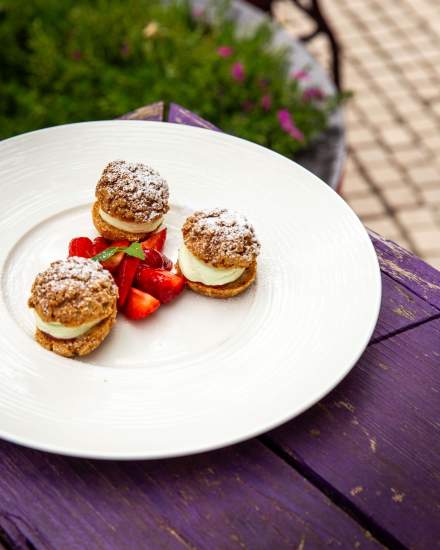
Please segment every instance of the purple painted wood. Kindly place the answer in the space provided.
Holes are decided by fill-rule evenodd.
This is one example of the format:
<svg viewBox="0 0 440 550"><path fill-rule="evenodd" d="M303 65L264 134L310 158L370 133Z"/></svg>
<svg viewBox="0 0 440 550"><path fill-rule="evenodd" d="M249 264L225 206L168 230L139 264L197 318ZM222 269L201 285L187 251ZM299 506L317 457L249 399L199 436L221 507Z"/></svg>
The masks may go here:
<svg viewBox="0 0 440 550"><path fill-rule="evenodd" d="M300 417L267 435L271 441L292 456L315 476L324 479L327 484L350 501L353 506L408 547L433 549L440 546L440 320L435 320L371 346L348 377L318 405Z"/></svg>
<svg viewBox="0 0 440 550"><path fill-rule="evenodd" d="M387 240L371 231L370 234L377 253L382 271L388 274L394 279L440 310L440 271L437 270L395 243Z"/></svg>
<svg viewBox="0 0 440 550"><path fill-rule="evenodd" d="M386 273L382 272L382 302L378 322L372 338L373 342L397 331L401 331L429 319L438 314L438 310L393 279Z"/></svg>
<svg viewBox="0 0 440 550"><path fill-rule="evenodd" d="M406 545L432 548L438 540L440 479L439 462L439 398L440 321L429 320L438 315L440 274L394 244L372 235L381 263L383 286L382 310L374 338L380 341L370 347L348 377L322 402L299 418L265 436L264 440L291 456L298 469L306 474L313 484L257 440L213 453L167 461L125 463L76 460L28 450L0 441L0 536L13 548L120 548L124 547L185 548L316 548L331 544L345 548L377 546L377 542L339 507L323 495L322 489L332 496L332 500L350 506L355 514L387 540L395 539ZM171 104L168 120L216 129L209 123L176 104ZM126 119L163 120L163 103L130 112Z"/></svg>
<svg viewBox="0 0 440 550"><path fill-rule="evenodd" d="M164 111L164 102L159 102L149 105L143 106L131 112L122 115L119 119L132 120L158 121L163 121Z"/></svg>
<svg viewBox="0 0 440 550"><path fill-rule="evenodd" d="M28 541L37 548L93 549L98 548L278 548L318 548L333 544L338 547L369 548L380 547L373 538L343 511L331 503L326 496L260 443L256 440L212 453L179 459L148 462L101 462L64 458L28 450L5 443L0 443L0 491L1 495L0 526L13 540Z"/></svg>
<svg viewBox="0 0 440 550"><path fill-rule="evenodd" d="M221 131L217 127L212 124L194 113L175 103L171 103L169 108L168 117L168 122L183 124L193 126L201 127L217 131Z"/></svg>

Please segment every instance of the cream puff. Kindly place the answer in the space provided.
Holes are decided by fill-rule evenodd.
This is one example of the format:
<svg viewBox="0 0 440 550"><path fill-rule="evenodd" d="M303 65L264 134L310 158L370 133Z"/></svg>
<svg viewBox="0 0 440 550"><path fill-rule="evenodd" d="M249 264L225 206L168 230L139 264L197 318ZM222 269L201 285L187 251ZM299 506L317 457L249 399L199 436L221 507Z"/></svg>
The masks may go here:
<svg viewBox="0 0 440 550"><path fill-rule="evenodd" d="M120 159L109 163L105 168L96 187L96 201L93 206L92 215L95 227L102 236L110 240L125 240L134 241L145 240L151 232L155 231L161 224L165 215L169 209L168 201L169 197L169 190L167 182L156 170L142 163L131 163Z"/></svg>
<svg viewBox="0 0 440 550"><path fill-rule="evenodd" d="M99 262L79 257L73 256L67 259L56 261L50 264L49 268L37 275L32 287L28 305L34 310L36 326L35 339L43 347L65 357L70 357L86 355L96 349L109 333L116 320L118 289L111 274L101 266Z"/></svg>
<svg viewBox="0 0 440 550"><path fill-rule="evenodd" d="M215 209L198 211L188 217L182 228L183 242L180 248L177 267L179 272L185 276L189 288L198 293L206 296L218 298L228 298L238 295L252 285L256 278L257 266L256 260L260 250L260 244L257 239L253 227L244 216L228 209Z"/></svg>

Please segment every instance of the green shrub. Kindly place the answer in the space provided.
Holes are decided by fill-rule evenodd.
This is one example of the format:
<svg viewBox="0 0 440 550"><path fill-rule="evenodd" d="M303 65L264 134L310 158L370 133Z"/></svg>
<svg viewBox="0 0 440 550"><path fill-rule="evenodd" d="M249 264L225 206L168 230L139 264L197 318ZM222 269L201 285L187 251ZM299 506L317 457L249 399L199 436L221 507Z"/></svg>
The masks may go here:
<svg viewBox="0 0 440 550"><path fill-rule="evenodd" d="M226 131L270 147L288 156L304 146L327 125L328 114L342 98L305 98L297 80L288 75L287 51L269 51L271 32L268 26L262 26L248 38L237 37L235 24L217 12L217 24L209 26L203 14L193 12L186 2L162 4L157 0L0 0L0 138L52 125L85 120L110 119L141 106L161 99L179 103L203 116Z"/></svg>

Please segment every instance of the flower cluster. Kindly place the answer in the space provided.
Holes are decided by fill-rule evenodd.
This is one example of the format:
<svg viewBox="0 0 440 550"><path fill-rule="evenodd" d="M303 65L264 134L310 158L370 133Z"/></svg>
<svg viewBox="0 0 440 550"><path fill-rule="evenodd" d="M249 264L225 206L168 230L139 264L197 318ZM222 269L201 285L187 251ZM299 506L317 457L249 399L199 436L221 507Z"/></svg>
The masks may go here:
<svg viewBox="0 0 440 550"><path fill-rule="evenodd" d="M276 111L276 116L281 129L293 139L299 142L305 142L305 135L295 123L293 116L287 108L281 108ZM272 96L268 91L269 81L264 78L259 78L259 84L263 91L258 103L263 110L267 112L271 111L273 106ZM324 101L325 95L321 88L317 86L311 86L304 89L302 94L302 98L305 102L316 101ZM246 72L244 64L239 61L234 61L230 67L230 73L233 80L238 83L243 83L246 78ZM235 55L235 50L232 46L226 45L221 45L216 50L218 55L222 58L229 58ZM310 77L309 72L305 69L300 69L291 73L291 79L298 81L307 81ZM246 99L241 102L243 112L250 112L255 107L255 103L250 99Z"/></svg>

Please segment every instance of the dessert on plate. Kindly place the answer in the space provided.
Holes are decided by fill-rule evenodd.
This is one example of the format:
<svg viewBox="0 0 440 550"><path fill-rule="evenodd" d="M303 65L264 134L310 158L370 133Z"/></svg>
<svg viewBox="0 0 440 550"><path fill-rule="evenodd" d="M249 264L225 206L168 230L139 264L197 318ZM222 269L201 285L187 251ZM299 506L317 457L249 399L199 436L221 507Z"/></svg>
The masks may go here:
<svg viewBox="0 0 440 550"><path fill-rule="evenodd" d="M166 180L154 169L142 163L133 163L122 160L117 160L111 162L105 167L96 187L96 201L93 206L92 213L94 225L102 236L113 241L125 239L132 242L146 239L148 235L160 226L168 209L169 189Z"/></svg>
<svg viewBox="0 0 440 550"><path fill-rule="evenodd" d="M35 339L43 347L60 355L67 357L86 355L98 347L109 333L116 319L117 309L118 289L110 272L103 268L99 262L84 258L73 256L63 260L55 261L44 271L37 275L32 287L28 304L34 311L36 323Z"/></svg>
<svg viewBox="0 0 440 550"><path fill-rule="evenodd" d="M218 298L227 298L235 296L247 289L256 279L257 264L256 260L260 250L260 246L253 227L243 215L227 209L215 209L198 211L189 216L182 227L183 243L179 251L177 269L187 280L188 287L198 293L206 296Z"/></svg>

